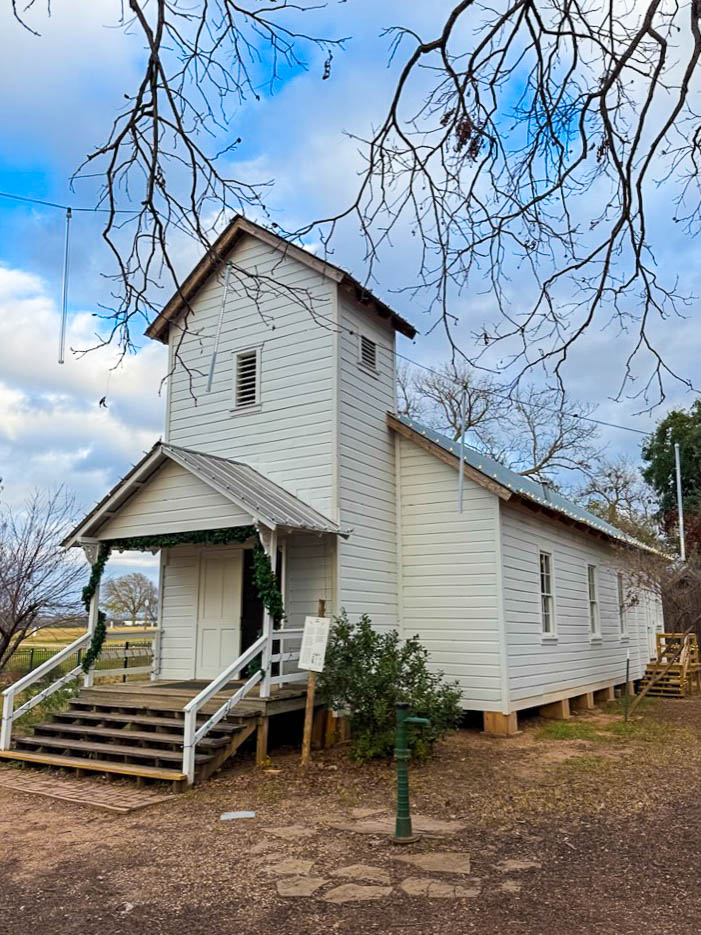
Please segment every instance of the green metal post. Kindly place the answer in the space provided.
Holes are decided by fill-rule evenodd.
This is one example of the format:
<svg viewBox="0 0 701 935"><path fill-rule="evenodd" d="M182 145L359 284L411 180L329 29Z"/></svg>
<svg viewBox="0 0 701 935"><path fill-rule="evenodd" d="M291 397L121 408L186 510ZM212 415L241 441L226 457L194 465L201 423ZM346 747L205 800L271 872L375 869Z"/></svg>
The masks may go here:
<svg viewBox="0 0 701 935"><path fill-rule="evenodd" d="M404 701L396 704L396 735L394 756L397 766L397 781L395 833L391 840L395 843L411 843L419 837L413 834L410 810L408 767L410 756L407 731L407 724L419 724L427 726L431 723L427 719L407 716L409 704Z"/></svg>

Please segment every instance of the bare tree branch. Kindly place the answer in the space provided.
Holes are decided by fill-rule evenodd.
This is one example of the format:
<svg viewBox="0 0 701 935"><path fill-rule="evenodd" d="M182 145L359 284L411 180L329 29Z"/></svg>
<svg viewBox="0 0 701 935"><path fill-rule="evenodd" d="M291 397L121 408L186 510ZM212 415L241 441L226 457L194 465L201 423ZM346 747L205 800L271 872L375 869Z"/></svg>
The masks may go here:
<svg viewBox="0 0 701 935"><path fill-rule="evenodd" d="M14 510L8 507L0 508L0 672L32 629L71 620L79 611L79 584L85 576L85 567L73 554L61 548L60 543L75 521L75 502L62 487L50 494L34 493L21 508Z"/></svg>

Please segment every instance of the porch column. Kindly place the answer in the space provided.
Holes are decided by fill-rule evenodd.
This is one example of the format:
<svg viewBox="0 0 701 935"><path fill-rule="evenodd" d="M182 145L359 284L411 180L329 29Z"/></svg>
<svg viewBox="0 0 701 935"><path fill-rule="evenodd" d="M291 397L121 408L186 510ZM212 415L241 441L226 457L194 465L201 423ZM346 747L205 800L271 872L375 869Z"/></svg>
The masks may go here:
<svg viewBox="0 0 701 935"><path fill-rule="evenodd" d="M91 599L88 618L88 626L87 631L90 636L94 633L97 625L98 618L100 591L99 582ZM83 679L84 687L92 687L94 680L94 673L92 669L84 675Z"/></svg>
<svg viewBox="0 0 701 935"><path fill-rule="evenodd" d="M262 668L264 676L260 686L260 697L270 697L271 662L273 639L273 619L268 610L264 607L263 624L263 634L266 638L262 654ZM266 535L259 529L260 538L265 551L269 559L273 575L277 572L277 530L272 530Z"/></svg>

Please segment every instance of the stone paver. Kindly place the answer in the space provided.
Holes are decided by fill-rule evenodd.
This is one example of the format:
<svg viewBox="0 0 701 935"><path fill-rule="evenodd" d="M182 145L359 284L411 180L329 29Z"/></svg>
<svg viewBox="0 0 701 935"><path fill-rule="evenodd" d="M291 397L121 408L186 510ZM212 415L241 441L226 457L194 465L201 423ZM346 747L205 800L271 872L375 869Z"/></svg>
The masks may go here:
<svg viewBox="0 0 701 935"><path fill-rule="evenodd" d="M382 868L376 867L369 865L359 863L337 869L331 873L331 876L362 880L366 880L375 883L387 885L390 883L390 877L388 872Z"/></svg>
<svg viewBox="0 0 701 935"><path fill-rule="evenodd" d="M277 890L279 895L285 897L308 897L314 894L318 889L326 884L328 880L322 878L306 877L290 877L277 881Z"/></svg>
<svg viewBox="0 0 701 935"><path fill-rule="evenodd" d="M412 865L424 871L431 872L459 874L469 875L471 871L469 854L462 852L434 852L424 854L405 856L396 855L396 859Z"/></svg>
<svg viewBox="0 0 701 935"><path fill-rule="evenodd" d="M357 820L333 820L328 822L329 826L338 830L364 834L373 834L390 835L394 833L395 823L395 817L388 812L373 817L361 818ZM430 837L435 836L439 837L448 834L453 834L464 829L465 824L455 821L443 821L425 816L417 815L412 818L413 830Z"/></svg>
<svg viewBox="0 0 701 935"><path fill-rule="evenodd" d="M334 888L322 896L323 900L328 902L340 904L344 903L379 899L390 895L392 891L392 887L370 886L366 886L353 883L347 883Z"/></svg>
<svg viewBox="0 0 701 935"><path fill-rule="evenodd" d="M282 860L274 864L268 865L265 869L272 873L280 875L288 875L303 876L309 874L314 863L314 860L291 857Z"/></svg>
<svg viewBox="0 0 701 935"><path fill-rule="evenodd" d="M516 894L520 893L521 889L521 883L514 880L506 880L499 885L499 889L503 892L512 894Z"/></svg>
<svg viewBox="0 0 701 935"><path fill-rule="evenodd" d="M513 858L515 859L505 859L496 864L497 868L500 872L511 872L536 868L539 869L542 865L540 861L533 859Z"/></svg>
<svg viewBox="0 0 701 935"><path fill-rule="evenodd" d="M456 899L461 898L475 898L480 895L481 885L476 883L468 887L437 881L427 877L407 877L400 885L401 889L410 896L424 896L430 898Z"/></svg>

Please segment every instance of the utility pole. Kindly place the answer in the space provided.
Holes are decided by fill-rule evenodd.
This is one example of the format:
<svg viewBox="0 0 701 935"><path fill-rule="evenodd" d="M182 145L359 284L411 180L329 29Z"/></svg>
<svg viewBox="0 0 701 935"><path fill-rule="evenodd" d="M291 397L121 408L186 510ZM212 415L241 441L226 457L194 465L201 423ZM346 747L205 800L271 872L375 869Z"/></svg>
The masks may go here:
<svg viewBox="0 0 701 935"><path fill-rule="evenodd" d="M676 482L678 513L679 542L680 556L683 563L686 558L685 551L685 539L683 509L682 489L680 459L680 448L679 443L675 443L675 452Z"/></svg>

